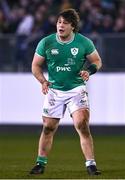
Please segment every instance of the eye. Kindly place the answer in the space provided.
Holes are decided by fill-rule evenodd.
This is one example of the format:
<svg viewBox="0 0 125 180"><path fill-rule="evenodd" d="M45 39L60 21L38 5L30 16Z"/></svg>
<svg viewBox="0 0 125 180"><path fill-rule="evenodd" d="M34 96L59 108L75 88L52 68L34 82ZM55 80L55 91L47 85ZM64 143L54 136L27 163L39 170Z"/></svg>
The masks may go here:
<svg viewBox="0 0 125 180"><path fill-rule="evenodd" d="M61 24L61 21L56 22L59 24Z"/></svg>
<svg viewBox="0 0 125 180"><path fill-rule="evenodd" d="M69 22L68 21L64 21L64 24L69 24Z"/></svg>

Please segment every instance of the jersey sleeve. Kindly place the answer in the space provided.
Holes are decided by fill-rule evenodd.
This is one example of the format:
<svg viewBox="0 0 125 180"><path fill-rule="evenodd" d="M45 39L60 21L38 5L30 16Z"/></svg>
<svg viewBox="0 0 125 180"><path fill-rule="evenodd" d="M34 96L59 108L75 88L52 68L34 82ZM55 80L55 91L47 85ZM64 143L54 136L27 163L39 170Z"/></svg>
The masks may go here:
<svg viewBox="0 0 125 180"><path fill-rule="evenodd" d="M46 56L45 51L45 38L43 38L38 44L35 51L38 55L45 57Z"/></svg>
<svg viewBox="0 0 125 180"><path fill-rule="evenodd" d="M86 48L86 55L89 55L90 54L96 49L93 43L90 39L87 39Z"/></svg>

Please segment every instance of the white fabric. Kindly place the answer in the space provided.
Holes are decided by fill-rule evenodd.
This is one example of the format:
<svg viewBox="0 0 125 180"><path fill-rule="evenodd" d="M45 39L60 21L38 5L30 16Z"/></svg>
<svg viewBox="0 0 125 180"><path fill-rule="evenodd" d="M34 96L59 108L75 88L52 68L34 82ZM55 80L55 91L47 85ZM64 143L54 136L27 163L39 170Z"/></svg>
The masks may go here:
<svg viewBox="0 0 125 180"><path fill-rule="evenodd" d="M85 86L80 86L68 91L63 91L52 89L50 89L48 94L46 95L45 100L43 107L43 116L55 118L61 118L65 115L64 114L67 107L70 114L71 114L75 111L82 108L89 108L88 99L87 95L86 88Z"/></svg>
<svg viewBox="0 0 125 180"><path fill-rule="evenodd" d="M92 160L87 160L85 163L86 167L93 165L97 166L96 165L96 163L94 159L90 159Z"/></svg>

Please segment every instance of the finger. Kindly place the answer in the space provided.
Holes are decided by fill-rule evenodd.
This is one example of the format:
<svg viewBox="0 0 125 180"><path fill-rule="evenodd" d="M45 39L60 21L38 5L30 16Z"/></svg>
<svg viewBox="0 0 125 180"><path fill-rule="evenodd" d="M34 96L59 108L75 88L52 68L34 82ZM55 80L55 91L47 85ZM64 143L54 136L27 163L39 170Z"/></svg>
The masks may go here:
<svg viewBox="0 0 125 180"><path fill-rule="evenodd" d="M86 82L87 80L88 82L89 76L85 76L83 78Z"/></svg>
<svg viewBox="0 0 125 180"><path fill-rule="evenodd" d="M47 94L49 89L48 90L48 86L43 88L43 93L46 94Z"/></svg>
<svg viewBox="0 0 125 180"><path fill-rule="evenodd" d="M80 76L87 76L88 74L88 72L86 71L81 71Z"/></svg>
<svg viewBox="0 0 125 180"><path fill-rule="evenodd" d="M88 81L89 77L89 75L87 74L85 74L80 77L84 78L82 79Z"/></svg>
<svg viewBox="0 0 125 180"><path fill-rule="evenodd" d="M80 71L79 75L80 74L81 77L84 73L84 71Z"/></svg>
<svg viewBox="0 0 125 180"><path fill-rule="evenodd" d="M81 77L84 79L88 78L89 77L88 74L83 74Z"/></svg>
<svg viewBox="0 0 125 180"><path fill-rule="evenodd" d="M46 88L42 89L43 94L46 94L46 89L44 89Z"/></svg>

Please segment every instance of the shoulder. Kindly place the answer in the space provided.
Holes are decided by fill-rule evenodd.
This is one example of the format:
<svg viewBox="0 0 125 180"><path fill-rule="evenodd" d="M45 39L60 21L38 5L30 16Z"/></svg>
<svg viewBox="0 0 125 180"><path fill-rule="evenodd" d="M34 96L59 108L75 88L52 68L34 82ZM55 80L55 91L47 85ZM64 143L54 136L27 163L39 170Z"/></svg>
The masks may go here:
<svg viewBox="0 0 125 180"><path fill-rule="evenodd" d="M84 42L84 43L88 43L93 41L92 40L85 36L80 33L76 33L76 38Z"/></svg>
<svg viewBox="0 0 125 180"><path fill-rule="evenodd" d="M92 40L85 36L79 33L78 34L77 32L76 37L78 37L79 41L84 47L88 52L88 49L92 51L91 52L95 50L95 46Z"/></svg>
<svg viewBox="0 0 125 180"><path fill-rule="evenodd" d="M55 36L55 34L51 34L51 35L45 37L41 39L38 43L38 44L36 48L36 53L41 56L45 57L45 54L47 53L45 53L49 46L53 43Z"/></svg>
<svg viewBox="0 0 125 180"><path fill-rule="evenodd" d="M38 43L38 45L47 46L45 45L51 44L54 40L55 42L56 36L55 32L54 34L52 34L42 38Z"/></svg>
<svg viewBox="0 0 125 180"><path fill-rule="evenodd" d="M87 37L79 33L76 33L76 41L79 42L82 47L84 47L86 55L90 54L95 50L95 46L93 42L91 41L93 40L91 40Z"/></svg>

